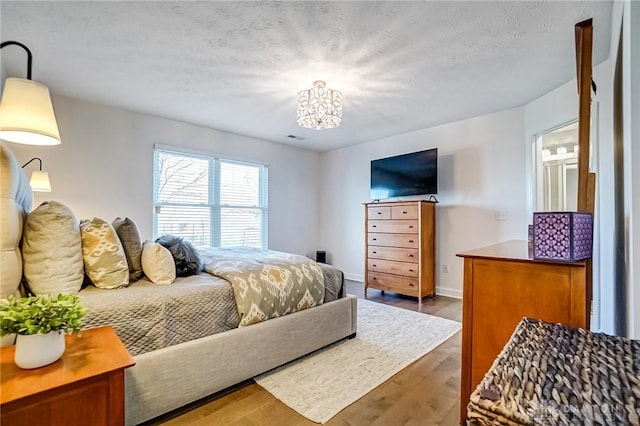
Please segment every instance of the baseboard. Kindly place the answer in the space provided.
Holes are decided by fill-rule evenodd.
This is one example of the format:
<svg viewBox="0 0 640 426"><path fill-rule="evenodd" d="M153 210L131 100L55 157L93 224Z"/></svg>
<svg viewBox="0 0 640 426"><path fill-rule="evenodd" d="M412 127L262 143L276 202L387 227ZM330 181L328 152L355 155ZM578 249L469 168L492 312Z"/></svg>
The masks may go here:
<svg viewBox="0 0 640 426"><path fill-rule="evenodd" d="M348 273L345 272L344 275L345 279L347 279L353 281L364 282L364 277L362 274L358 274Z"/></svg>
<svg viewBox="0 0 640 426"><path fill-rule="evenodd" d="M460 299L462 299L462 291L458 289L454 289L446 287L442 287L438 286L436 288L436 295L438 295L455 298Z"/></svg>

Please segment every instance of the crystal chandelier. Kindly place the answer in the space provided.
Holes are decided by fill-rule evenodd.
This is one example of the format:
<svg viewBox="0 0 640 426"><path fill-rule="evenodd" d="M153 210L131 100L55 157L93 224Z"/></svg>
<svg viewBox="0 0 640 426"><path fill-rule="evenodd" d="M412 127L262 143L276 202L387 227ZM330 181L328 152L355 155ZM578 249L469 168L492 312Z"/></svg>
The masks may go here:
<svg viewBox="0 0 640 426"><path fill-rule="evenodd" d="M297 122L301 127L319 130L335 128L339 126L342 118L342 93L336 90L328 89L324 81L314 81L312 89L300 91L298 95Z"/></svg>

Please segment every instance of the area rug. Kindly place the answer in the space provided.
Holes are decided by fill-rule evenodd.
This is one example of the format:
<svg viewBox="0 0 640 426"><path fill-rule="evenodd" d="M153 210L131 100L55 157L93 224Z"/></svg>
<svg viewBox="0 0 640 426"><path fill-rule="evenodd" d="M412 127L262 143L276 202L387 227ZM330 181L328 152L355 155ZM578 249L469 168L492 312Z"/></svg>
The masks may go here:
<svg viewBox="0 0 640 426"><path fill-rule="evenodd" d="M313 422L325 423L339 412L436 347L460 330L461 326L458 322L365 300L358 298L358 329L356 338L339 342L284 366L254 378L257 383L285 404Z"/></svg>

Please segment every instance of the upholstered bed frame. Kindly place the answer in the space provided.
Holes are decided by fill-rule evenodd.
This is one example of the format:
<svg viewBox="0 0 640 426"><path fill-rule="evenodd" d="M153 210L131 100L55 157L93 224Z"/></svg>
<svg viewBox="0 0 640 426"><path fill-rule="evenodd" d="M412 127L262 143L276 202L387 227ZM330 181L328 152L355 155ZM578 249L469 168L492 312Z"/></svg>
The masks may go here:
<svg viewBox="0 0 640 426"><path fill-rule="evenodd" d="M135 356L135 366L125 370L126 424L137 424L151 419L241 382L344 338L356 335L356 326L357 299L351 295L323 305L247 327L239 328ZM19 247L24 220L31 209L32 195L27 179L15 157L4 144L0 144L1 169L0 174L0 222L1 226L0 281L1 297L17 293L22 274L22 260Z"/></svg>

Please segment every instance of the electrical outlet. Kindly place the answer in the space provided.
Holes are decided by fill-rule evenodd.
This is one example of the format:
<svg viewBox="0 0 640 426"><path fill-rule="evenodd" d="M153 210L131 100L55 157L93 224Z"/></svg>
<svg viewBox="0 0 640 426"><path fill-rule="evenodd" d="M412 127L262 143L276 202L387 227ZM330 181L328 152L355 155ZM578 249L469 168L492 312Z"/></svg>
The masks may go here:
<svg viewBox="0 0 640 426"><path fill-rule="evenodd" d="M442 267L442 272L445 273L449 273L449 265L447 264L443 264Z"/></svg>
<svg viewBox="0 0 640 426"><path fill-rule="evenodd" d="M495 210L494 217L496 221L506 221L508 217L507 210L501 209L499 210Z"/></svg>

